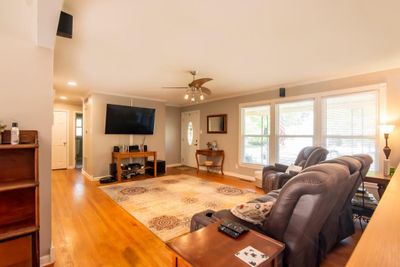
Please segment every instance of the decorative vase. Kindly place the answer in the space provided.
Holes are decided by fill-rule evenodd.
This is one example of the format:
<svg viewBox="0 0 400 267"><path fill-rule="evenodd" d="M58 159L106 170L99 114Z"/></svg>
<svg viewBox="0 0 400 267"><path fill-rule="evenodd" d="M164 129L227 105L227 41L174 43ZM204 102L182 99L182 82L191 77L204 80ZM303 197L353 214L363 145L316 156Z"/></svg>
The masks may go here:
<svg viewBox="0 0 400 267"><path fill-rule="evenodd" d="M390 160L388 159L384 159L383 170L384 176L389 176L390 174Z"/></svg>

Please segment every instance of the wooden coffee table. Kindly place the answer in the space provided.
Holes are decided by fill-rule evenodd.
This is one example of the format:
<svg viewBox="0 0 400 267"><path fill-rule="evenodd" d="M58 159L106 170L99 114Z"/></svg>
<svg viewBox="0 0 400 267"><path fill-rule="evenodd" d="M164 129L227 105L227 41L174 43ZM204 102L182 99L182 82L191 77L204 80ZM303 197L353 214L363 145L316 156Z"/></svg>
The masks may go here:
<svg viewBox="0 0 400 267"><path fill-rule="evenodd" d="M168 242L167 246L173 250L173 262L172 266L177 267L187 267L191 266L198 267L216 267L220 266L239 267L249 266L234 255L249 245L269 256L268 260L258 266L278 266L282 259L283 251L285 247L284 244L271 238L252 230L244 234L237 239L234 239L218 231L218 227L221 222L219 221L199 230L176 238Z"/></svg>

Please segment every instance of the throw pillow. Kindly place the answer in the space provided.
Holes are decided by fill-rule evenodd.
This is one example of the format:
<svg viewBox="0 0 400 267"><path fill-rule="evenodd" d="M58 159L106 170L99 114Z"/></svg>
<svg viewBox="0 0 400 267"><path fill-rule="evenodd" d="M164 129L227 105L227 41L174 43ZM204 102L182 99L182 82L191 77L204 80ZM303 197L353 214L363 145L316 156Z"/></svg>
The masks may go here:
<svg viewBox="0 0 400 267"><path fill-rule="evenodd" d="M253 202L248 203L240 204L235 207L231 209L231 213L235 216L245 221L252 223L256 225L262 225L264 221L269 214L275 202L276 201L267 201L269 202L259 203L251 203Z"/></svg>
<svg viewBox="0 0 400 267"><path fill-rule="evenodd" d="M301 166L293 165L293 164L287 167L289 168L286 169L286 173L289 174L290 174L291 171L299 173L300 171L301 173L302 168Z"/></svg>

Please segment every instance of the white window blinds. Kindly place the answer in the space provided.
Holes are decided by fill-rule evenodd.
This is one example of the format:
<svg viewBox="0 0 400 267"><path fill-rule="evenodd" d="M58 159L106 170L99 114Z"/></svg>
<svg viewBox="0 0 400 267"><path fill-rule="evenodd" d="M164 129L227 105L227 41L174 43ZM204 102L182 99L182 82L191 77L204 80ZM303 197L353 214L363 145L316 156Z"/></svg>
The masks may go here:
<svg viewBox="0 0 400 267"><path fill-rule="evenodd" d="M377 134L378 108L378 95L377 91L366 92L323 98L322 104L323 142L324 146L330 151L328 158L334 158L343 155L351 155L361 153L369 154L374 160L371 170L378 170L377 156L378 146L377 140L379 140Z"/></svg>

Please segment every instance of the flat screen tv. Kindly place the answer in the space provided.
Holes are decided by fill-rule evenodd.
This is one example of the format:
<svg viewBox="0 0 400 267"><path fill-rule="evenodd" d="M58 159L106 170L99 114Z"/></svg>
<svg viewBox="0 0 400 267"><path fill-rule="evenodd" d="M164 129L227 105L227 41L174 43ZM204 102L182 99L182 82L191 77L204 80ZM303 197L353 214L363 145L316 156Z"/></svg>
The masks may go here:
<svg viewBox="0 0 400 267"><path fill-rule="evenodd" d="M152 135L154 130L155 109L136 107L125 106L119 105L107 104L105 134L123 134Z"/></svg>

